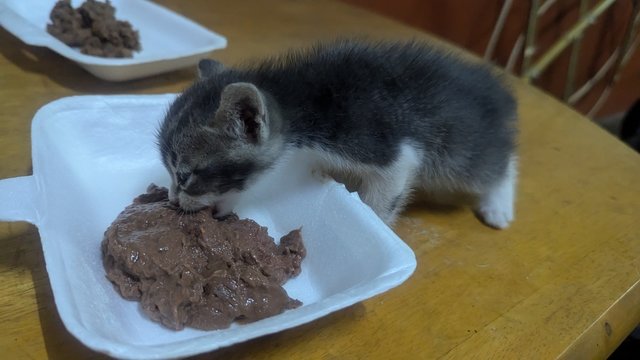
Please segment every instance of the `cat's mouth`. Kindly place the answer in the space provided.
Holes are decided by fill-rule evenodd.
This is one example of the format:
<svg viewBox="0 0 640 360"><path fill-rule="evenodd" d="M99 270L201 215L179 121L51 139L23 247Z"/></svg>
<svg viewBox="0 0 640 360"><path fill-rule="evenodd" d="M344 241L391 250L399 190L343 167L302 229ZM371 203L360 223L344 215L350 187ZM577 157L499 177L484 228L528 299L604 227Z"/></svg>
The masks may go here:
<svg viewBox="0 0 640 360"><path fill-rule="evenodd" d="M222 219L232 214L233 209L231 197L226 197L222 198L212 194L208 194L197 196L192 196L184 192L180 192L172 199L170 199L170 203L178 207L183 211L188 212L197 212L210 207L213 218Z"/></svg>
<svg viewBox="0 0 640 360"><path fill-rule="evenodd" d="M210 207L215 212L215 204L204 203L198 200L198 198L194 198L186 195L179 194L177 201L177 206L181 209L186 212L196 212L204 209Z"/></svg>

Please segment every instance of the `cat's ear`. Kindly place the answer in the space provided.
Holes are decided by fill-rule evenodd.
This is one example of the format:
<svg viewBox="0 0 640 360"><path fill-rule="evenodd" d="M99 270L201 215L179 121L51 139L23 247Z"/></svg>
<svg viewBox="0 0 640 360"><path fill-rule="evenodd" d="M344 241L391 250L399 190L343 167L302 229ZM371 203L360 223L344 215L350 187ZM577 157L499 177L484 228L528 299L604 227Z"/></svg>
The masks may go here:
<svg viewBox="0 0 640 360"><path fill-rule="evenodd" d="M219 107L215 115L214 126L221 127L229 134L234 137L237 137L252 144L258 144L264 141L268 136L267 112L265 100L258 88L252 84L248 83L233 83L225 87L222 92Z"/></svg>
<svg viewBox="0 0 640 360"><path fill-rule="evenodd" d="M205 78L219 73L223 71L224 67L221 63L214 60L208 59L201 59L198 64L198 74L199 78Z"/></svg>

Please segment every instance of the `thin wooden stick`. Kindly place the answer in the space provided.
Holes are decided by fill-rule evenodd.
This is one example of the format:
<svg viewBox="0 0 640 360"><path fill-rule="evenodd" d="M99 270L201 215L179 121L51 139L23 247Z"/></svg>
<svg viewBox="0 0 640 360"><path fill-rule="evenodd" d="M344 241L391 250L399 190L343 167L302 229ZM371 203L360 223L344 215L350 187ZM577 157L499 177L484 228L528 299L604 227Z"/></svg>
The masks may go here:
<svg viewBox="0 0 640 360"><path fill-rule="evenodd" d="M537 12L537 16L541 16L557 1L555 0L547 0L540 6Z"/></svg>
<svg viewBox="0 0 640 360"><path fill-rule="evenodd" d="M600 109L609 96L612 90L613 86L609 85L607 85L607 86L601 94L596 102L589 112L588 111L587 117L592 119L593 117Z"/></svg>
<svg viewBox="0 0 640 360"><path fill-rule="evenodd" d="M502 31L513 2L513 0L505 0L495 25L484 55L484 60L490 61L493 56L497 42Z"/></svg>
<svg viewBox="0 0 640 360"><path fill-rule="evenodd" d="M529 80L537 78L547 67L564 49L605 11L617 0L601 0L596 6L593 10L592 10L561 38L532 66L526 70L524 77Z"/></svg>
<svg viewBox="0 0 640 360"><path fill-rule="evenodd" d="M614 52L600 68L593 77L592 77L576 91L567 98L566 102L570 105L574 105L588 93L608 72L613 66L620 53L620 49L616 49Z"/></svg>
<svg viewBox="0 0 640 360"><path fill-rule="evenodd" d="M579 56L582 42L583 34L581 33L575 40L572 44L571 53L569 62L568 71L567 77L565 85L564 98L566 100L570 97L574 90L575 79L575 75L578 63ZM580 19L583 18L588 8L588 0L580 0L579 13Z"/></svg>
<svg viewBox="0 0 640 360"><path fill-rule="evenodd" d="M614 77L615 81L609 83L587 115L587 117L592 118L594 117L604 104L608 98L615 84L619 78L619 73L622 71L618 71ZM627 53L623 58L623 64L627 64L625 60L630 59L633 52L637 45L637 42L634 42L634 45L632 45Z"/></svg>
<svg viewBox="0 0 640 360"><path fill-rule="evenodd" d="M536 25L537 21L537 15L540 5L539 0L532 0L527 29L526 36L526 43L523 56L523 60L522 73L527 74L529 70L532 60L532 58L536 51L535 46ZM530 77L525 76L524 79L526 82L530 82Z"/></svg>
<svg viewBox="0 0 640 360"><path fill-rule="evenodd" d="M525 38L524 34L521 34L518 38L510 54L509 58L505 67L506 72L513 72L513 70L519 54L521 53Z"/></svg>
<svg viewBox="0 0 640 360"><path fill-rule="evenodd" d="M587 115L589 118L593 118L595 115L602 107L609 96L615 84L619 79L622 70L630 59L637 45L638 35L637 31L640 24L640 6L637 0L633 0L632 20L625 35L620 51L623 54L619 58L614 75L610 80L605 89Z"/></svg>
<svg viewBox="0 0 640 360"><path fill-rule="evenodd" d="M612 54L594 76L590 79L576 91L568 97L567 102L568 104L573 105L583 97L607 74L612 67L616 69L612 78L613 79L618 70L626 64L633 52L633 44L636 40L638 27L640 24L640 8L638 5L638 1L634 1L631 16L631 20L623 37L621 44Z"/></svg>
<svg viewBox="0 0 640 360"><path fill-rule="evenodd" d="M625 35L623 42L623 46L626 47L626 52L623 57L621 61L621 66L624 66L630 59L637 44L638 37L640 29L640 0L633 0L632 3L633 3L632 14L633 20L630 27Z"/></svg>

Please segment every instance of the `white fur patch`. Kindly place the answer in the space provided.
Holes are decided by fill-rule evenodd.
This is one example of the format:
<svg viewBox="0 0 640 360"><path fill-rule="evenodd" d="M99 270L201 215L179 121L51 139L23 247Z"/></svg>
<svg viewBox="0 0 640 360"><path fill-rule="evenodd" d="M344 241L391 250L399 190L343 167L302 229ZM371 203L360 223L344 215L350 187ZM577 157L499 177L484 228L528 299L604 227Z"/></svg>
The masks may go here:
<svg viewBox="0 0 640 360"><path fill-rule="evenodd" d="M476 211L483 221L489 225L498 229L502 229L507 228L514 218L514 211L515 191L517 175L517 157L513 156L510 160L507 170L503 179L499 182L480 198Z"/></svg>
<svg viewBox="0 0 640 360"><path fill-rule="evenodd" d="M320 178L327 175L344 184L351 191L357 191L361 199L374 210L379 217L388 224L393 223L397 215L402 209L415 181L415 177L421 165L422 154L418 148L407 142L402 144L396 160L387 166L379 166L353 161L321 149L313 148L307 148L303 150L307 153L315 175Z"/></svg>

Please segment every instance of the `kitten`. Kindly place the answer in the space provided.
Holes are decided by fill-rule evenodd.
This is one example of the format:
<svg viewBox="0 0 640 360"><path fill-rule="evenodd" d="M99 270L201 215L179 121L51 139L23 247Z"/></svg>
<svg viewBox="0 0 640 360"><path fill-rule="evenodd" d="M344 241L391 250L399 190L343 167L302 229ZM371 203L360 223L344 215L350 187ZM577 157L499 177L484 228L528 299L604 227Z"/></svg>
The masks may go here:
<svg viewBox="0 0 640 360"><path fill-rule="evenodd" d="M231 212L236 198L289 151L305 152L314 170L331 176L359 194L385 223L392 224L415 188L424 190L438 198L460 195L470 198L477 214L489 225L496 228L506 228L514 217L514 190L516 179L515 135L516 103L507 88L485 66L469 63L416 42L366 43L344 40L289 53L242 69L228 68L212 60L202 60L199 65L200 78L172 104L157 136L163 161L173 180L169 197L187 211L214 205L220 217Z"/></svg>

